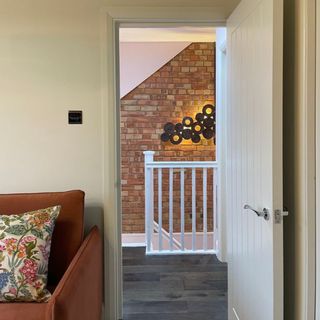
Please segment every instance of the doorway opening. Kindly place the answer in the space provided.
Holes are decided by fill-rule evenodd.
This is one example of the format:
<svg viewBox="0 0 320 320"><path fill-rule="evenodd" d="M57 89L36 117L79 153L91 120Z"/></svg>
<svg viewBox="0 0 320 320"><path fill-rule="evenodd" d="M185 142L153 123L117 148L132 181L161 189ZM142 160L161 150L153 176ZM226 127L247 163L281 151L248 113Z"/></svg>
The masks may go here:
<svg viewBox="0 0 320 320"><path fill-rule="evenodd" d="M217 109L217 103L223 94L223 69L217 71L221 63L221 51L217 55L216 38L216 29L212 27L133 27L120 25L119 41L120 89L121 195L124 297L124 319L148 319L156 313L159 319L186 319L186 313L190 319L214 319L227 319L227 265L217 260L221 236L219 226L221 204L219 200L222 194L218 184L220 180L217 146L221 140L218 133L223 129L218 123L220 115Z"/></svg>

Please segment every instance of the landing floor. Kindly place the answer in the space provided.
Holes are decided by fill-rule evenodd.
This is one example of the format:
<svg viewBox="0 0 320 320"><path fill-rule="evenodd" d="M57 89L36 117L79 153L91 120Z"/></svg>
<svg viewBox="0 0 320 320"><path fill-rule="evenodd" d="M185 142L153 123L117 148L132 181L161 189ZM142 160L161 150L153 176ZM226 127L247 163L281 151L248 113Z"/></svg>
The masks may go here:
<svg viewBox="0 0 320 320"><path fill-rule="evenodd" d="M123 248L123 255L124 285L124 320L227 320L227 265L219 262L216 256L210 255L151 256L145 256L145 248Z"/></svg>

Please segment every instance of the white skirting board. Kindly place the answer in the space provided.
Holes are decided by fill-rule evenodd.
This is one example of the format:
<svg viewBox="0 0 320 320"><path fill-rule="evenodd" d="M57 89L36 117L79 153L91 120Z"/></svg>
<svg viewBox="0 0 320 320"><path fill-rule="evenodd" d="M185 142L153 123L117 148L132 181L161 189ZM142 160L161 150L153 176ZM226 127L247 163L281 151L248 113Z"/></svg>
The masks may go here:
<svg viewBox="0 0 320 320"><path fill-rule="evenodd" d="M144 247L146 246L145 239L145 234L143 233L133 233L129 234L122 234L122 247Z"/></svg>
<svg viewBox="0 0 320 320"><path fill-rule="evenodd" d="M122 247L146 247L145 237L145 233L133 233L131 234L122 234ZM186 232L184 236L185 238L185 247L187 248L192 247L192 232ZM196 239L197 249L202 249L203 239L203 232L196 232ZM217 249L213 247L213 232L208 232L208 249ZM154 249L157 249L158 243L158 233L154 233L153 239ZM163 238L163 249L165 250L168 245L167 242L169 241ZM178 242L180 239L180 233L174 233L173 236Z"/></svg>

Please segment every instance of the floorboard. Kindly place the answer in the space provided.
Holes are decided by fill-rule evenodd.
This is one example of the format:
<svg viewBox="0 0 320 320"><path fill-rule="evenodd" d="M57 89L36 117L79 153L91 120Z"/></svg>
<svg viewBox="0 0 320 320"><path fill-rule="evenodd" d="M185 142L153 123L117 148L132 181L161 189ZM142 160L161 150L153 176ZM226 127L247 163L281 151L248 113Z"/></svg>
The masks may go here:
<svg viewBox="0 0 320 320"><path fill-rule="evenodd" d="M124 320L227 320L227 265L219 262L215 255L196 255L150 256L145 256L145 248L123 248L124 308Z"/></svg>

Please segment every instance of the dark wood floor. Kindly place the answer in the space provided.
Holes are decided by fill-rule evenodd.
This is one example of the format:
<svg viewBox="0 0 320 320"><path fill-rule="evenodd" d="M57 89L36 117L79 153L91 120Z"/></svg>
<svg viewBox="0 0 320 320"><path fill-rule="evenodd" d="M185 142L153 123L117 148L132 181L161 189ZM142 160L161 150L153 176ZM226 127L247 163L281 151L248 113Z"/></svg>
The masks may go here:
<svg viewBox="0 0 320 320"><path fill-rule="evenodd" d="M209 255L189 255L167 256L145 256L145 248L124 248L123 253L124 285L124 320L227 320L227 268L226 264L220 263L215 256Z"/></svg>

